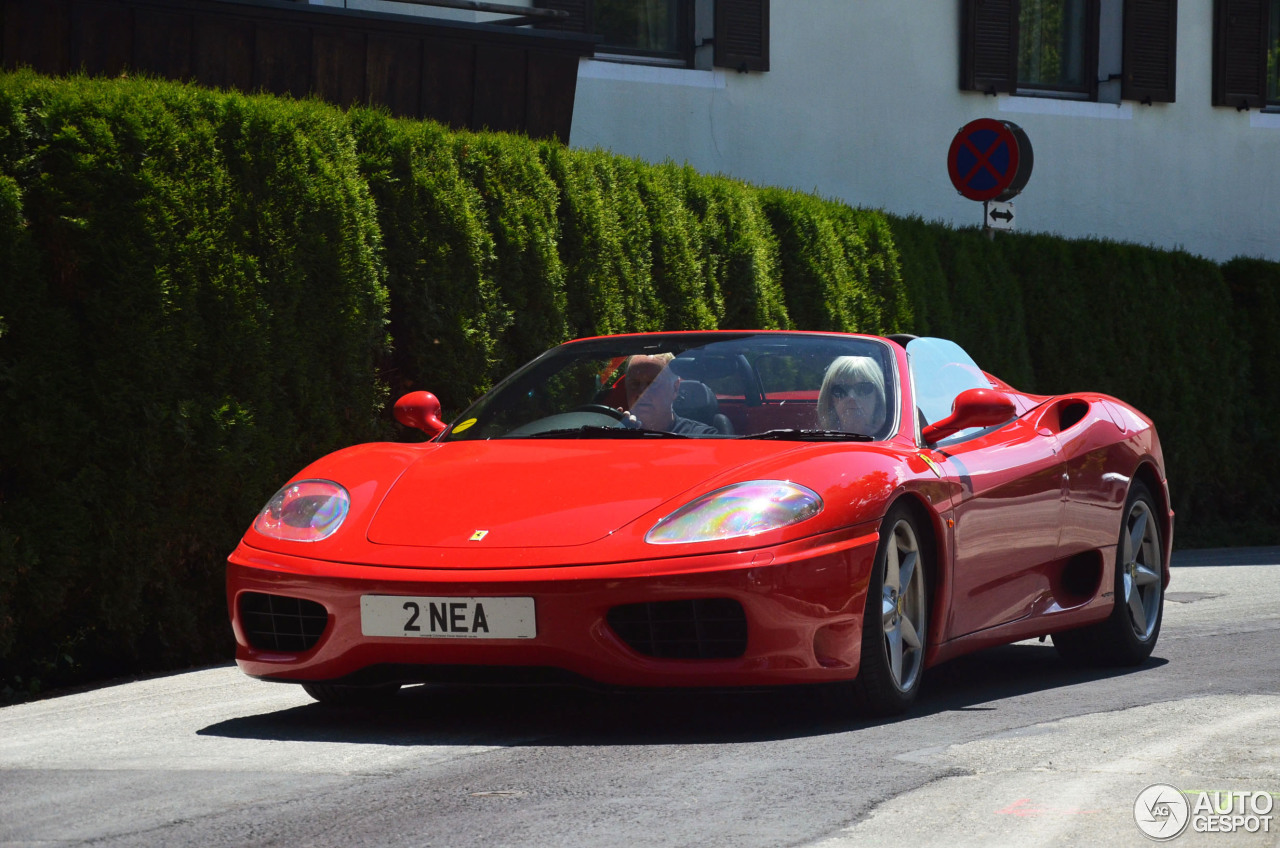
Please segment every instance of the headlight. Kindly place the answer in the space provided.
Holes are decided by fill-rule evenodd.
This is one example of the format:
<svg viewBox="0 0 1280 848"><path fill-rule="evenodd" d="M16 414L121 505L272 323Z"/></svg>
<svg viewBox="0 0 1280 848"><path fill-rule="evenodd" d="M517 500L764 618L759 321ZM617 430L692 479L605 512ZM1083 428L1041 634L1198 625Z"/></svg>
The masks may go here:
<svg viewBox="0 0 1280 848"><path fill-rule="evenodd" d="M258 515L253 524L254 529L265 536L286 541L314 542L327 538L339 529L349 511L350 499L346 490L339 484L324 480L304 480L289 484L276 493Z"/></svg>
<svg viewBox="0 0 1280 848"><path fill-rule="evenodd" d="M704 495L660 520L646 535L646 542L653 544L674 544L727 539L756 535L803 521L821 512L824 503L819 495L806 487L785 481L761 480L734 484Z"/></svg>

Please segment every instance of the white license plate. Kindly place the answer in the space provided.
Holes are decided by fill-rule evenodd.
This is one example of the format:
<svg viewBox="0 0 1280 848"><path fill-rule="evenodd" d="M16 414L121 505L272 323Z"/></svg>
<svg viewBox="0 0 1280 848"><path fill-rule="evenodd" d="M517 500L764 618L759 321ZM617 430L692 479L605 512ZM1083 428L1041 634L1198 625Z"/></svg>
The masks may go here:
<svg viewBox="0 0 1280 848"><path fill-rule="evenodd" d="M384 637L496 639L527 639L536 637L535 605L532 597L425 597L366 595L361 597L362 635Z"/></svg>

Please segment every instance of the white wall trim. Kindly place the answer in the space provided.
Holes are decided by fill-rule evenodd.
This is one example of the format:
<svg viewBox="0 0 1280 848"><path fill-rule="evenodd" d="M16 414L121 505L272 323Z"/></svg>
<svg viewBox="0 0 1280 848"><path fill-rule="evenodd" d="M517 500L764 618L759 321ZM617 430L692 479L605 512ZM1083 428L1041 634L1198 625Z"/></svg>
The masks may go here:
<svg viewBox="0 0 1280 848"><path fill-rule="evenodd" d="M1274 112L1251 112L1250 119L1250 126L1257 128L1280 129L1280 113Z"/></svg>
<svg viewBox="0 0 1280 848"><path fill-rule="evenodd" d="M619 62L603 61L583 58L579 64L578 79L598 79L686 87L721 89L726 88L725 73L721 71L706 71Z"/></svg>
<svg viewBox="0 0 1280 848"><path fill-rule="evenodd" d="M1036 97L998 96L998 110L1004 112L1101 119L1131 120L1133 116L1133 108L1131 103L1112 104L1093 102Z"/></svg>

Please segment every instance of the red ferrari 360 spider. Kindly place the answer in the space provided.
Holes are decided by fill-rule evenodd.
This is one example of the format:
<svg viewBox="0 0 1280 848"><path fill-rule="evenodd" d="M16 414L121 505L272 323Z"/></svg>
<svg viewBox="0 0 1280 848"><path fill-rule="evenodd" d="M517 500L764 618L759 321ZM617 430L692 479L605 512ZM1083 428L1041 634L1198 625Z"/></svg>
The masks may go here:
<svg viewBox="0 0 1280 848"><path fill-rule="evenodd" d="M1173 522L1160 444L1150 419L1115 398L1087 392L1051 397L1028 395L983 372L958 345L941 339L799 332L707 331L601 337L562 344L523 366L446 426L435 397L420 391L398 400L397 419L432 436L426 443L370 443L338 451L308 466L269 500L229 559L227 594L240 668L255 677L299 683L320 702L339 703L379 696L412 682L592 682L609 686L714 687L839 682L872 714L902 712L914 701L926 668L965 652L1047 634L1071 660L1133 665L1149 657L1159 634Z"/></svg>

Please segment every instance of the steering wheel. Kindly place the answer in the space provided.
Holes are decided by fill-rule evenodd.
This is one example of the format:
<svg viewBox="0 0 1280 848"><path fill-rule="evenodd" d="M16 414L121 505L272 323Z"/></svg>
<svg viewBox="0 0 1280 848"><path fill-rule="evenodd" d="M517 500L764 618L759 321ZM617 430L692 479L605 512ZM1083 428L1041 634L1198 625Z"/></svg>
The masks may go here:
<svg viewBox="0 0 1280 848"><path fill-rule="evenodd" d="M625 414L615 408L603 404L593 403L588 403L573 408L570 412L588 412L607 415L619 421L623 420Z"/></svg>

